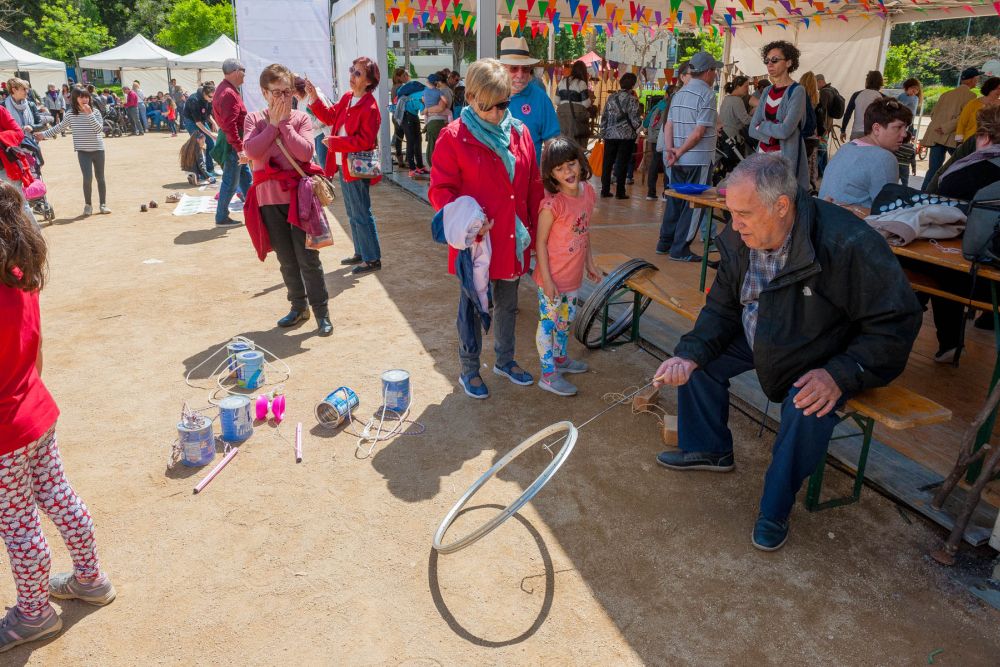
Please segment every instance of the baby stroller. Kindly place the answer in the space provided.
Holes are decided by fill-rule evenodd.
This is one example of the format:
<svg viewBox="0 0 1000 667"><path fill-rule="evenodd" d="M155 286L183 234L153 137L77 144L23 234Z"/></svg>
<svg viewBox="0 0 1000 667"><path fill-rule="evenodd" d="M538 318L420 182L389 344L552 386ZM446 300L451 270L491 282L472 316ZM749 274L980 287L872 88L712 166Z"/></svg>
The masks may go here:
<svg viewBox="0 0 1000 667"><path fill-rule="evenodd" d="M128 121L124 112L116 106L107 106L107 112L104 117L103 130L105 137L120 137L128 128Z"/></svg>
<svg viewBox="0 0 1000 667"><path fill-rule="evenodd" d="M25 139L19 147L10 150L23 157L34 180L31 184L24 188L24 195L35 215L45 221L51 221L55 219L54 209L47 199L47 190L41 176L41 166L43 162L40 149L33 140Z"/></svg>
<svg viewBox="0 0 1000 667"><path fill-rule="evenodd" d="M717 185L745 158L746 148L740 141L728 136L724 131L720 131L716 145L715 157L712 169L712 184Z"/></svg>

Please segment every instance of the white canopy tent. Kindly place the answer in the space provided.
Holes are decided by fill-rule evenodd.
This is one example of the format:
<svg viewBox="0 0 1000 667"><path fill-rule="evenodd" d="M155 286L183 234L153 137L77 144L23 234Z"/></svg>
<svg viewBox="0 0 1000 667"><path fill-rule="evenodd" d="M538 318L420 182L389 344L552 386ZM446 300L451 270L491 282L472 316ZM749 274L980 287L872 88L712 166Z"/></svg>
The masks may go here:
<svg viewBox="0 0 1000 667"><path fill-rule="evenodd" d="M0 76L4 80L13 77L17 71L28 73L32 87L41 94L45 91L49 83L59 86L67 80L66 66L62 62L46 58L30 52L0 38Z"/></svg>
<svg viewBox="0 0 1000 667"><path fill-rule="evenodd" d="M189 69L172 72L170 62L181 56L158 46L139 34L127 42L103 52L79 59L80 67L92 69L121 70L121 79L124 86L137 79L143 91L148 96L160 91L167 92L170 78L176 78L182 89L192 91L198 87L197 69Z"/></svg>
<svg viewBox="0 0 1000 667"><path fill-rule="evenodd" d="M222 69L222 64L227 58L238 58L238 47L227 35L221 35L218 39L208 46L186 55L178 57L169 62L171 69L177 76L178 70L197 70L197 81L213 80L217 83L221 81L223 76Z"/></svg>

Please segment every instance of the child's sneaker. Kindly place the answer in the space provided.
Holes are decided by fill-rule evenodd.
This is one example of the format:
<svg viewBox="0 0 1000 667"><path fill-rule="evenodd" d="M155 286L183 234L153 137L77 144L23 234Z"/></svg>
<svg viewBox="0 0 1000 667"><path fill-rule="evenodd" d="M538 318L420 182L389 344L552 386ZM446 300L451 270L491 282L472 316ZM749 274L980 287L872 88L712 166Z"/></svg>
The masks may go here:
<svg viewBox="0 0 1000 667"><path fill-rule="evenodd" d="M37 619L30 619L22 614L17 606L12 607L0 623L0 652L4 652L25 643L42 639L55 635L62 629L62 620L51 606L47 604L47 609Z"/></svg>
<svg viewBox="0 0 1000 667"><path fill-rule="evenodd" d="M103 576L93 582L83 583L77 580L73 572L68 572L50 576L49 587L50 596L59 599L78 599L94 605L103 606L112 602L116 596L116 590L107 577Z"/></svg>
<svg viewBox="0 0 1000 667"><path fill-rule="evenodd" d="M565 373L575 374L587 372L590 368L585 362L567 357L561 362L557 359L555 362L555 366L560 372Z"/></svg>
<svg viewBox="0 0 1000 667"><path fill-rule="evenodd" d="M538 382L538 386L542 389L560 396L573 396L577 394L577 388L572 384L566 380L558 373L554 373L548 376L543 376Z"/></svg>

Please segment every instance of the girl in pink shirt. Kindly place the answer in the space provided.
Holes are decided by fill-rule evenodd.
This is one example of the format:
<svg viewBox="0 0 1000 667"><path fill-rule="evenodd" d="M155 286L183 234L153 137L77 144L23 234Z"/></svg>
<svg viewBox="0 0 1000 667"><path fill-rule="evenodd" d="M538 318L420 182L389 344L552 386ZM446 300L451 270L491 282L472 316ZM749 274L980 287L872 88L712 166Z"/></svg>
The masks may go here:
<svg viewBox="0 0 1000 667"><path fill-rule="evenodd" d="M567 357L568 330L575 315L575 298L585 271L592 280L599 280L599 273L593 259L589 235L589 227L596 200L595 191L587 181L592 176L581 146L561 135L545 146L542 157L542 180L548 195L540 204L536 242L537 265L533 278L538 286L539 306L539 323L536 335L536 343L541 362L542 377L537 386L563 397L577 394L577 388L561 376L566 373L583 373L588 369L587 363Z"/></svg>

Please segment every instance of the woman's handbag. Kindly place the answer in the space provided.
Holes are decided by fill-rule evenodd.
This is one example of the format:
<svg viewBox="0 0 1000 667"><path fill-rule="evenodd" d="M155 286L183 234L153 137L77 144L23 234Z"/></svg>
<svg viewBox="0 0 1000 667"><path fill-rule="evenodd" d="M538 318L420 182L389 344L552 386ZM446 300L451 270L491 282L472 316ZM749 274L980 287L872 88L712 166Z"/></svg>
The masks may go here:
<svg viewBox="0 0 1000 667"><path fill-rule="evenodd" d="M603 160L605 147L603 140L598 140L595 144L590 153L588 160L592 174L597 177L601 177L603 170Z"/></svg>
<svg viewBox="0 0 1000 667"><path fill-rule="evenodd" d="M320 174L307 175L285 148L280 138L275 140L276 144L286 158L301 177L310 181L313 192L323 207L327 206L333 202L336 198L334 186L332 182L327 178Z"/></svg>
<svg viewBox="0 0 1000 667"><path fill-rule="evenodd" d="M359 179L371 179L381 177L382 173L380 157L380 152L377 145L375 149L368 151L359 151L347 153L347 159L348 173L352 178Z"/></svg>

